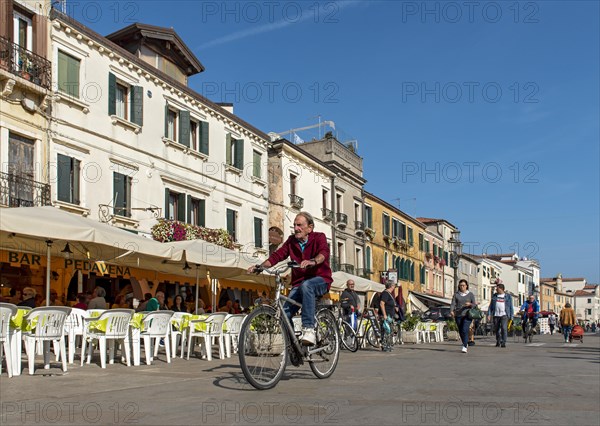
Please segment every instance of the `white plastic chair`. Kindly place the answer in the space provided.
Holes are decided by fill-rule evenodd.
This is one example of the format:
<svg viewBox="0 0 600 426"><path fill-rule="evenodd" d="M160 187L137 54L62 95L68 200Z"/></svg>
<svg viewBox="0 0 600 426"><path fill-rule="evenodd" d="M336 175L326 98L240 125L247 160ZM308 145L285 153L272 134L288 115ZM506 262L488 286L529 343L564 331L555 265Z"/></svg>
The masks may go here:
<svg viewBox="0 0 600 426"><path fill-rule="evenodd" d="M443 342L444 340L443 332L445 325L446 327L446 322L444 321L439 321L437 322L436 333L436 340L439 342Z"/></svg>
<svg viewBox="0 0 600 426"><path fill-rule="evenodd" d="M228 315L224 321L226 330L223 333L225 341L226 357L229 358L231 357L232 349L233 347L233 352L237 354L238 341L241 325L246 316L247 315L241 314L236 314L232 315Z"/></svg>
<svg viewBox="0 0 600 426"><path fill-rule="evenodd" d="M223 338L223 322L228 314L224 313L214 313L209 315L206 319L200 320L194 320L190 321L190 326L188 339L187 360L189 360L190 353L192 348L192 344L195 337L202 337L204 344L200 343L203 354L206 356L208 361L212 361L212 339L215 338L218 340L219 348L219 355L220 359L225 359L225 354ZM205 330L196 330L196 325L201 323L205 324Z"/></svg>
<svg viewBox="0 0 600 426"><path fill-rule="evenodd" d="M164 340L167 363L171 363L171 355L169 335L171 331L171 319L174 313L173 311L154 311L147 314L144 318L143 329L140 333L140 339L133 344L140 344L140 340L143 338L144 342L145 356L147 365L151 365L153 358L157 356L160 338ZM154 339L154 353L153 355L152 341Z"/></svg>
<svg viewBox="0 0 600 426"><path fill-rule="evenodd" d="M3 351L6 360L8 377L11 378L13 375L13 361L15 358L13 351L17 348L12 348L11 343L11 339L9 333L10 321L17 311L17 305L6 303L0 303L0 375L2 372L2 359Z"/></svg>
<svg viewBox="0 0 600 426"><path fill-rule="evenodd" d="M93 351L93 341L98 339L100 354L101 368L106 368L106 345L109 340L109 364L114 364L114 350L115 342L119 342L125 350L125 354L127 366L131 365L130 349L129 344L125 344L125 340L128 336L129 330L129 324L134 313L133 309L114 309L105 311L98 317L89 318L84 318L84 325L81 354L81 364L83 367L85 356L87 343L89 342L90 346L87 357L87 364L90 364ZM89 327L91 322L106 321L106 326L104 331Z"/></svg>
<svg viewBox="0 0 600 426"><path fill-rule="evenodd" d="M35 369L35 357L36 353L35 348L36 343L43 343L44 368L49 370L49 353L51 341L59 341L60 351L60 358L62 361L62 371L67 372L67 360L64 333L64 324L67 317L71 313L71 308L65 307L42 307L33 309L24 317L24 321L28 322L33 325L32 331L23 332L22 335L27 344L29 374L33 376Z"/></svg>
<svg viewBox="0 0 600 426"><path fill-rule="evenodd" d="M416 329L417 333L417 343L421 342L423 343L430 342L429 328L428 327L425 323L421 322L420 321L417 325Z"/></svg>
<svg viewBox="0 0 600 426"><path fill-rule="evenodd" d="M181 325L185 318L191 317L191 313L181 312L174 312L174 313L171 319L172 324L171 335L171 340L172 358L176 358L177 346L177 342L179 338L180 342L181 352L180 356L183 360L185 350L185 346L187 339L188 328L184 329L181 328ZM176 323L178 325L173 325Z"/></svg>
<svg viewBox="0 0 600 426"><path fill-rule="evenodd" d="M84 310L76 308L72 308L70 315L67 318L65 322L65 332L68 338L68 359L69 364L73 364L76 350L77 336L82 336L83 340L84 326L84 319L89 317L89 313Z"/></svg>

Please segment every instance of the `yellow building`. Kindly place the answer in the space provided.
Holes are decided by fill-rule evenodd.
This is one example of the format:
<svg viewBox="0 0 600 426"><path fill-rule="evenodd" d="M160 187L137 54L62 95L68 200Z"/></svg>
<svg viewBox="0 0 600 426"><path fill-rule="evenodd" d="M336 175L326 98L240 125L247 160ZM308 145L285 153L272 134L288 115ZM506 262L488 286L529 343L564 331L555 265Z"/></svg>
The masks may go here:
<svg viewBox="0 0 600 426"><path fill-rule="evenodd" d="M370 273L366 277L377 282L383 280L392 272L396 272L405 300L409 291L423 292L426 284L424 258L424 235L427 227L414 218L371 193L365 192L365 233L368 239L365 257L366 270Z"/></svg>
<svg viewBox="0 0 600 426"><path fill-rule="evenodd" d="M559 311L554 311L555 307L555 284L552 282L550 282L546 279L540 279L540 311L553 311L557 313Z"/></svg>

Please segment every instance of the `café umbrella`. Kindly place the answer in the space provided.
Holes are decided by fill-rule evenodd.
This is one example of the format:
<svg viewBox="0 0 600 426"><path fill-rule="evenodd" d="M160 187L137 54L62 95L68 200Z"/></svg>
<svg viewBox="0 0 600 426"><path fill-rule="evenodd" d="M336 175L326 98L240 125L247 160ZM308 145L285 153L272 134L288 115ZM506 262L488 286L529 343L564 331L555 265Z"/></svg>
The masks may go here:
<svg viewBox="0 0 600 426"><path fill-rule="evenodd" d="M50 281L51 277L50 264L52 256L65 256L65 243L70 243L70 254L75 258L84 259L95 263L105 261L113 263L137 262L137 256L143 256L159 264L162 259L171 259L173 249L169 246L157 242L128 231L50 206L30 207L0 208L0 249L31 254L45 254L47 259L46 284L46 303L50 304Z"/></svg>

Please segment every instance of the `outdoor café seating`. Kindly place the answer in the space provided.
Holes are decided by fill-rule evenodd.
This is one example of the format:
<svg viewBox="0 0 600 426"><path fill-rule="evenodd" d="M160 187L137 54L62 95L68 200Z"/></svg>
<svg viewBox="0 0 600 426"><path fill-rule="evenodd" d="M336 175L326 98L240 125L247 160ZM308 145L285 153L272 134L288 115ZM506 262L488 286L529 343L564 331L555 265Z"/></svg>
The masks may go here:
<svg viewBox="0 0 600 426"><path fill-rule="evenodd" d="M17 305L5 303L0 303L0 375L2 372L2 356L4 351L7 368L7 373L9 378L13 376L13 359L15 358L13 354L14 349L11 346L11 340L9 331L11 318L17 313Z"/></svg>
<svg viewBox="0 0 600 426"><path fill-rule="evenodd" d="M216 339L219 346L219 355L220 359L225 359L225 353L223 333L223 322L228 314L224 313L214 313L207 316L205 319L191 320L188 339L187 359L188 361L196 338L202 338L200 344L203 358L205 355L208 361L212 361L212 344L213 338Z"/></svg>
<svg viewBox="0 0 600 426"><path fill-rule="evenodd" d="M128 339L129 333L130 322L134 313L133 309L113 309L102 312L99 316L86 318L84 320L84 325L81 354L81 365L83 366L86 354L86 348L89 342L89 350L87 354L87 364L90 364L94 346L94 342L97 341L99 347L101 364L101 368L106 368L106 364L107 342L108 342L110 351L109 360L110 365L114 363L114 358L115 342L120 343L122 350L124 349L127 366L131 366L130 348Z"/></svg>

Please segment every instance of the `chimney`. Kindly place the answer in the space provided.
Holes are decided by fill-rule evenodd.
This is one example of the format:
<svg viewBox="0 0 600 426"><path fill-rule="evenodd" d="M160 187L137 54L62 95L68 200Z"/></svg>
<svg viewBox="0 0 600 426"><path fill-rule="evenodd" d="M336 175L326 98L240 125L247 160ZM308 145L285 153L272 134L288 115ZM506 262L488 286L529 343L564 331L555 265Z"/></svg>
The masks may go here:
<svg viewBox="0 0 600 426"><path fill-rule="evenodd" d="M227 111L232 114L234 113L234 108L233 103L219 102L221 103L217 103L217 104Z"/></svg>

